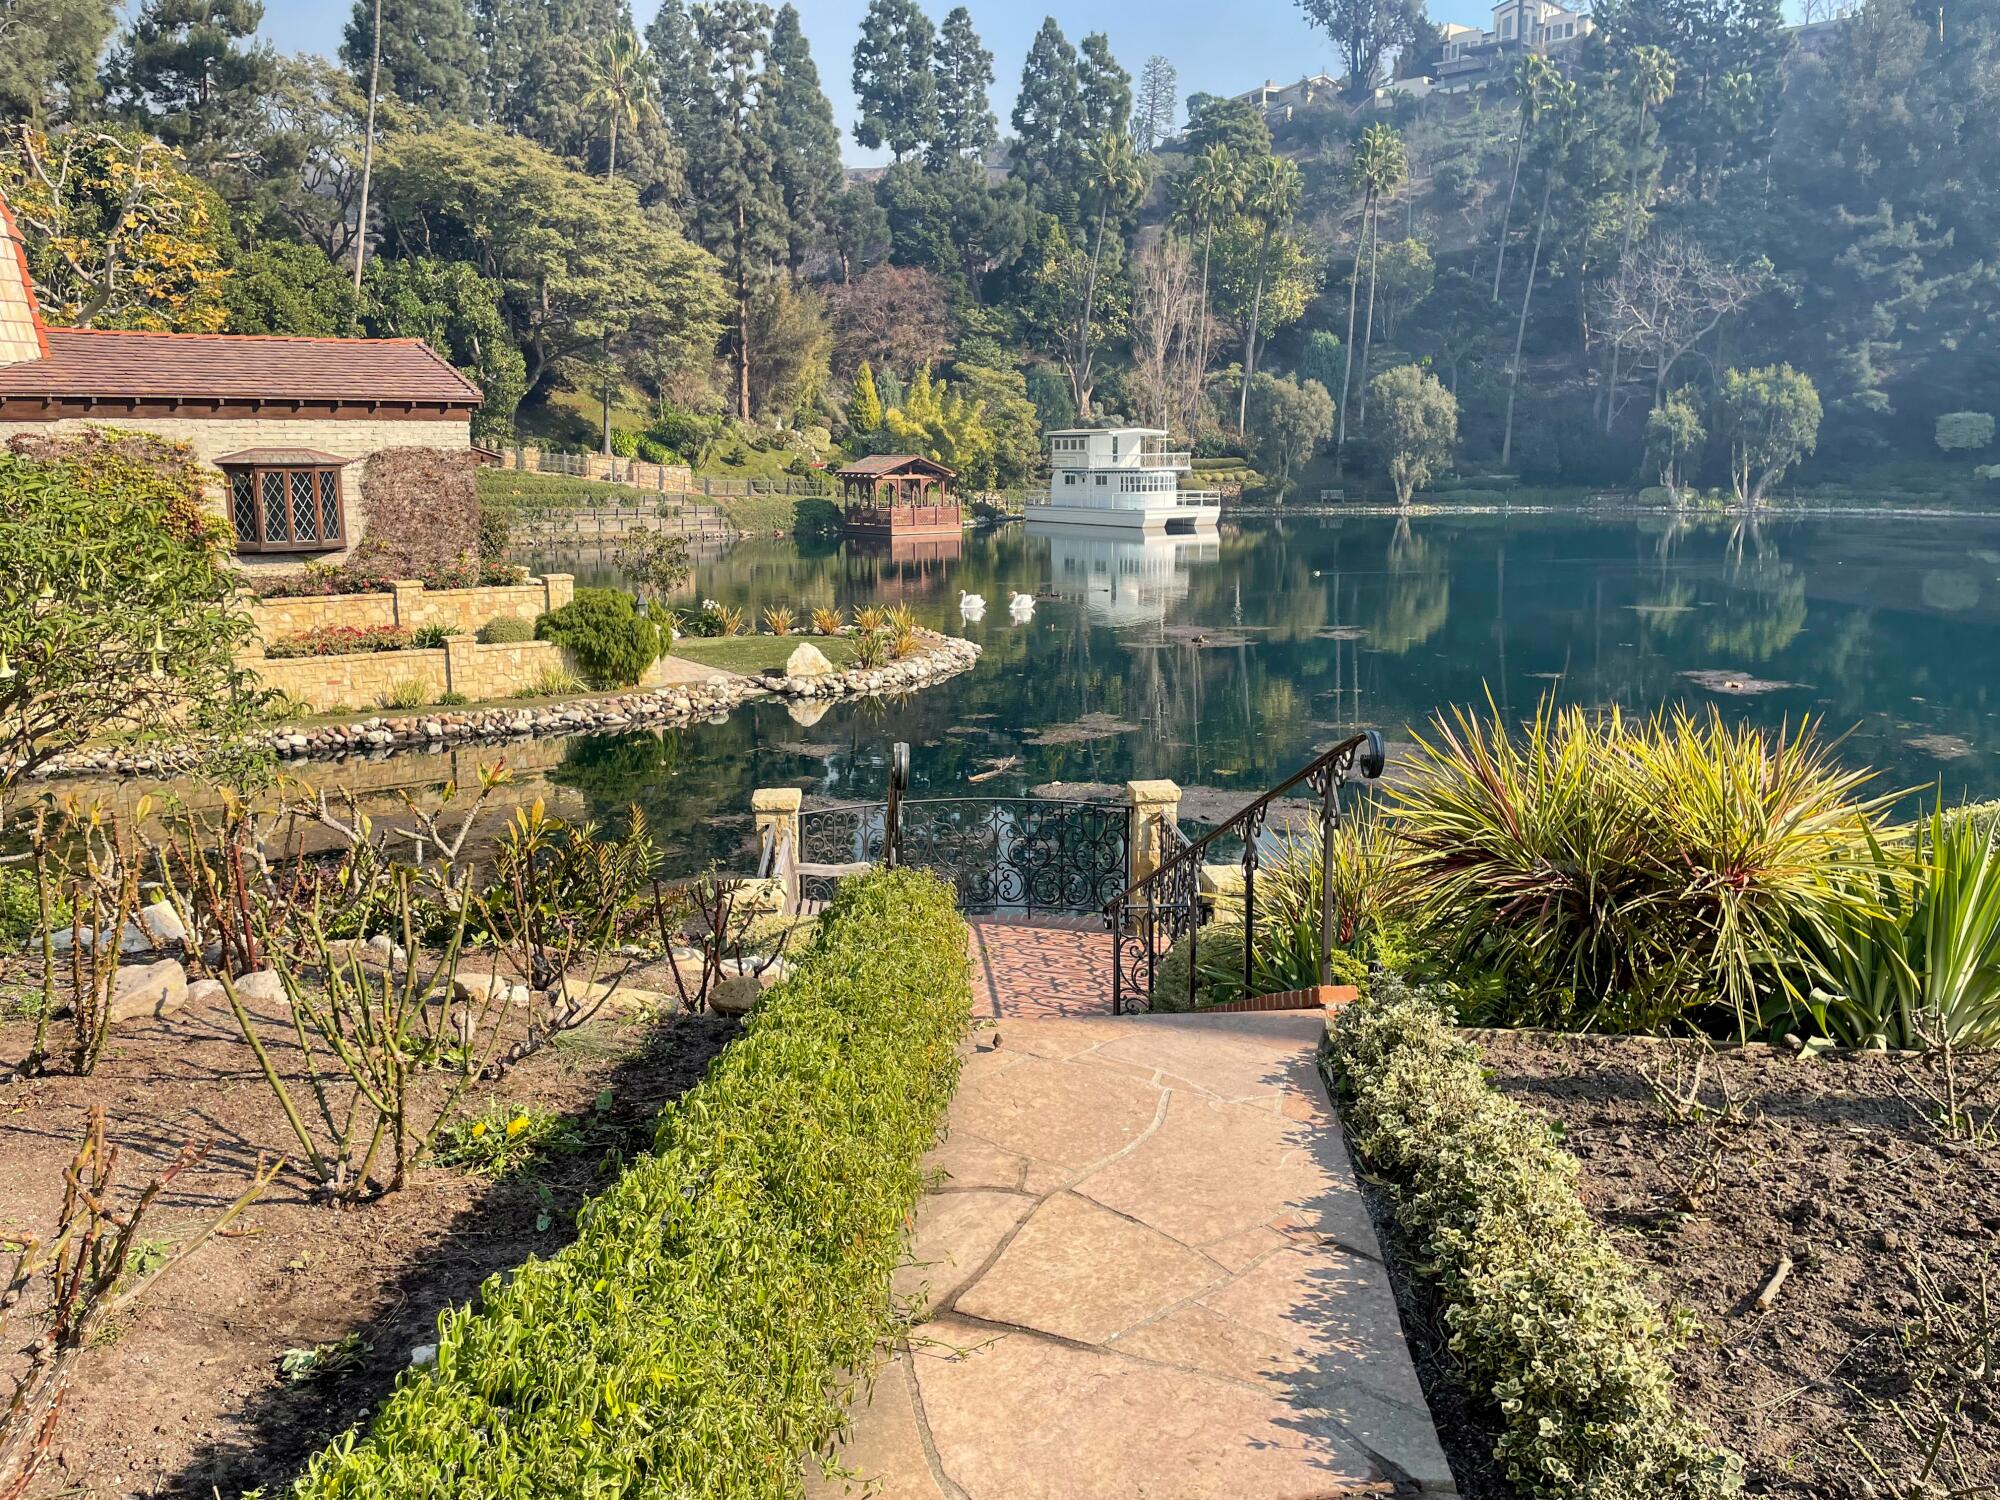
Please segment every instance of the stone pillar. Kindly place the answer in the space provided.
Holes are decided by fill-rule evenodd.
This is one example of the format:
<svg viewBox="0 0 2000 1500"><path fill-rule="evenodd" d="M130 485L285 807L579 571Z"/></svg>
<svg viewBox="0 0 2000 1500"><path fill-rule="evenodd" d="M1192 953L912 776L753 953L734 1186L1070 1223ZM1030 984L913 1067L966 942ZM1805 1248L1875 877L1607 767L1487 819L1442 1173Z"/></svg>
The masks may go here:
<svg viewBox="0 0 2000 1500"><path fill-rule="evenodd" d="M420 618L425 588L419 580L395 580L391 582L393 622L397 628L408 631L417 629L422 622Z"/></svg>
<svg viewBox="0 0 2000 1500"><path fill-rule="evenodd" d="M761 852L764 833L769 830L774 834L774 850L784 851L774 871L782 893L780 910L795 912L798 908L799 818L803 795L801 789L794 787L754 789L751 801L758 846Z"/></svg>
<svg viewBox="0 0 2000 1500"><path fill-rule="evenodd" d="M545 597L544 612L553 611L571 602L574 596L574 576L566 573L543 574L542 580Z"/></svg>
<svg viewBox="0 0 2000 1500"><path fill-rule="evenodd" d="M473 637L460 635L445 637L443 644L445 655L445 691L459 692L475 698L482 696L484 684L480 683L477 659L480 648Z"/></svg>
<svg viewBox="0 0 2000 1500"><path fill-rule="evenodd" d="M1181 789L1171 780L1133 780L1126 784L1131 815L1128 848L1128 885L1136 884L1158 869L1164 858L1165 828L1177 823Z"/></svg>

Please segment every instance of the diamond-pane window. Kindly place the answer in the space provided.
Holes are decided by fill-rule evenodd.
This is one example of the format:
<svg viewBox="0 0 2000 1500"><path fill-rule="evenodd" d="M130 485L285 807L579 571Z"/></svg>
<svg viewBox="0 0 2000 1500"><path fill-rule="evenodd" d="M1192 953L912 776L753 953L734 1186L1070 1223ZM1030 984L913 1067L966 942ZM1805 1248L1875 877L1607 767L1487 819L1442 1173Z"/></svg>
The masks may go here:
<svg viewBox="0 0 2000 1500"><path fill-rule="evenodd" d="M297 470L289 474L293 522L292 531L294 539L301 541L317 540L319 536L318 513L313 471Z"/></svg>
<svg viewBox="0 0 2000 1500"><path fill-rule="evenodd" d="M248 471L236 471L229 475L232 517L238 543L255 543L260 539L252 477Z"/></svg>
<svg viewBox="0 0 2000 1500"><path fill-rule="evenodd" d="M339 469L331 463L259 463L254 455L244 454L239 461L221 460L227 481L228 510L240 552L307 552L335 550L344 544Z"/></svg>
<svg viewBox="0 0 2000 1500"><path fill-rule="evenodd" d="M259 496L263 514L265 542L289 541L291 537L289 508L283 471L259 471L260 489Z"/></svg>
<svg viewBox="0 0 2000 1500"><path fill-rule="evenodd" d="M334 471L323 469L317 475L321 521L320 534L323 540L333 541L341 536L339 493L339 477Z"/></svg>

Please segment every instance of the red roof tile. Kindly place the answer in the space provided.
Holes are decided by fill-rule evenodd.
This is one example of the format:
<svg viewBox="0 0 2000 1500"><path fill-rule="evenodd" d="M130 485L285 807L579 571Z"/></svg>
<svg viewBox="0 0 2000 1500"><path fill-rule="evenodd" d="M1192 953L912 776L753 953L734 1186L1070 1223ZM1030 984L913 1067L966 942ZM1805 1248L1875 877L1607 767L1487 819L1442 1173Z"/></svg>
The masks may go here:
<svg viewBox="0 0 2000 1500"><path fill-rule="evenodd" d="M420 340L310 338L252 335L181 334L48 328L48 358L0 367L0 397L30 397L192 400L286 400L477 405L482 393Z"/></svg>

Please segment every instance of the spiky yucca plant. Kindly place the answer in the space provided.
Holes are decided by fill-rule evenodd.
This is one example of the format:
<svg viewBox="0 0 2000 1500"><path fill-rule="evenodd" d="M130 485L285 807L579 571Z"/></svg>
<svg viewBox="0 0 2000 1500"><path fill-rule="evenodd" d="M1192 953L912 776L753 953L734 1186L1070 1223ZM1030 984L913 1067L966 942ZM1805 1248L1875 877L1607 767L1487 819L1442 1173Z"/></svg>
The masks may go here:
<svg viewBox="0 0 2000 1500"><path fill-rule="evenodd" d="M1658 1031L1705 1002L1722 1002L1732 1009L1740 1034L1749 1034L1768 988L1796 996L1796 932L1821 931L1871 902L1853 876L1865 866L1870 833L1890 797L1862 798L1869 774L1843 769L1811 721L1770 733L1676 710L1642 720L1557 706L1545 699L1517 738L1497 718L1441 714L1393 793L1426 926L1455 963L1495 972L1503 982L1506 1013L1489 1019L1571 1028Z"/></svg>
<svg viewBox="0 0 2000 1500"><path fill-rule="evenodd" d="M864 633L870 633L883 629L888 621L887 612L880 607L871 605L858 608L855 613L854 622L857 630Z"/></svg>
<svg viewBox="0 0 2000 1500"><path fill-rule="evenodd" d="M786 605L767 606L762 613L762 618L765 629L770 635L783 636L791 634L796 624L796 612Z"/></svg>
<svg viewBox="0 0 2000 1500"><path fill-rule="evenodd" d="M844 612L838 608L815 608L810 615L813 633L824 636L831 636L840 634L846 626Z"/></svg>

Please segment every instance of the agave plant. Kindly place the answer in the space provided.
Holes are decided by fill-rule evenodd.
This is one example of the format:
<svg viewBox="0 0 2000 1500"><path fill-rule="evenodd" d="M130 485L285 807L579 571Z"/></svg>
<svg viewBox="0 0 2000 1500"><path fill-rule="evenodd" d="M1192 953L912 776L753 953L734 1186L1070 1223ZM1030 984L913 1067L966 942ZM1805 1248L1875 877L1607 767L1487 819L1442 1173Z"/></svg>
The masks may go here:
<svg viewBox="0 0 2000 1500"><path fill-rule="evenodd" d="M822 608L814 608L811 613L811 625L814 633L822 636L832 636L840 634L845 628L845 613L839 608Z"/></svg>
<svg viewBox="0 0 2000 1500"><path fill-rule="evenodd" d="M1801 1006L1826 1034L1848 1046L1921 1049L1944 1041L1963 1048L2000 1045L2000 820L1950 817L1936 810L1907 843L1889 844L1870 838L1870 864L1855 876L1869 900L1822 928L1801 931L1812 993Z"/></svg>
<svg viewBox="0 0 2000 1500"><path fill-rule="evenodd" d="M852 639L852 665L862 669L874 669L885 665L889 658L890 642L882 631L860 631Z"/></svg>
<svg viewBox="0 0 2000 1500"><path fill-rule="evenodd" d="M1505 983L1505 1023L1659 1031L1693 1008L1718 998L1731 1007L1740 1034L1751 1032L1769 984L1795 997L1797 932L1823 930L1871 905L1858 875L1867 864L1869 835L1889 798L1862 799L1867 774L1841 769L1811 722L1770 734L1680 712L1635 722L1614 711L1594 714L1544 701L1517 740L1500 721L1456 711L1437 720L1431 739L1419 738L1408 776L1393 791L1426 927L1448 958L1472 972L1492 971Z"/></svg>
<svg viewBox="0 0 2000 1500"><path fill-rule="evenodd" d="M718 634L725 637L733 637L743 634L746 624L745 611L737 606L717 605L714 611Z"/></svg>
<svg viewBox="0 0 2000 1500"><path fill-rule="evenodd" d="M775 636L785 636L791 634L796 624L796 613L790 607L781 605L766 607L762 613L762 619L766 632Z"/></svg>
<svg viewBox="0 0 2000 1500"><path fill-rule="evenodd" d="M862 606L855 611L854 621L856 629L864 634L876 632L884 629L888 622L888 613L879 606Z"/></svg>

